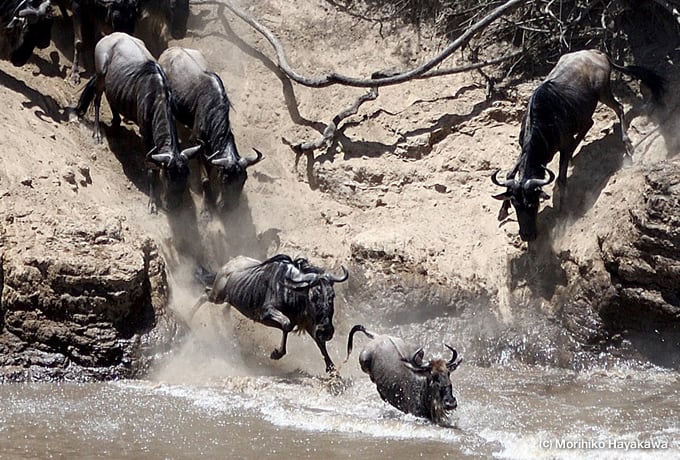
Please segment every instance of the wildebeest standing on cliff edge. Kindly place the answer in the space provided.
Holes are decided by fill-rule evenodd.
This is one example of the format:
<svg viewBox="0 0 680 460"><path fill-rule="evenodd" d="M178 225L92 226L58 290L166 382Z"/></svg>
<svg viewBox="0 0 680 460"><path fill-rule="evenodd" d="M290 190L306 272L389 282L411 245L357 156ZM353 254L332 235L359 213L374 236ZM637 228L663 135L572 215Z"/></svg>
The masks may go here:
<svg viewBox="0 0 680 460"><path fill-rule="evenodd" d="M632 156L633 147L628 135L622 107L613 96L610 85L610 76L612 68L639 79L650 89L655 100L660 102L664 89L664 79L653 71L637 66L619 66L612 62L606 54L596 50L584 50L564 55L530 98L522 123L519 139L521 150L520 156L515 166L504 181L499 181L496 170L491 178L494 184L508 189L504 192L493 197L504 201L498 216L499 221L507 218L510 202L516 210L521 240L532 241L537 237L536 222L540 198L549 198L541 188L554 180L555 175L545 167L560 150L559 170L555 201L562 210L566 194L567 169L573 153L593 124L592 116L599 100L615 111L620 123L623 141L628 155ZM545 179L546 171L549 177ZM514 178L519 173L519 179Z"/></svg>
<svg viewBox="0 0 680 460"><path fill-rule="evenodd" d="M326 372L330 373L335 371L335 366L326 349L326 342L332 339L334 332L333 320L334 308L334 284L348 279L348 271L343 266L343 275L339 277L326 273L303 258L291 259L288 255L279 254L262 262L245 256L239 256L226 263L217 274L200 268L197 275L206 287L206 293L201 296L191 311L191 318L206 301L216 304L229 304L250 319L270 327L279 328L283 333L280 346L271 353L271 359L281 359L286 353L287 336L293 329L304 330L312 337L322 354L326 365Z"/></svg>
<svg viewBox="0 0 680 460"><path fill-rule="evenodd" d="M164 173L167 185L166 201L168 209L177 208L181 203L187 187L190 173L188 163L190 158L198 152L200 146L191 147L180 152L174 117L172 111L170 90L164 72L145 47L142 41L123 33L114 33L101 39L95 47L95 75L89 80L82 93L75 111L79 116L83 115L94 98L95 110L94 136L96 144L101 142L101 129L99 121L99 112L102 93L105 93L113 114L112 125L119 125L122 116L137 123L145 149L147 162L150 166L149 173L149 211L155 213L158 203L156 180L157 168L161 168Z"/></svg>
<svg viewBox="0 0 680 460"><path fill-rule="evenodd" d="M440 425L449 425L449 412L457 407L457 402L452 393L452 385L450 379L450 372L456 369L461 362L456 351L448 345L445 346L452 352L452 357L448 362L442 359L433 359L423 364L423 348L414 346L399 338L386 335L379 335L368 331L361 325L355 325L350 331L347 348L347 360L351 354L354 334L360 331L373 340L360 352L359 360L362 371L368 374L375 384L382 399L403 412L426 418Z"/></svg>
<svg viewBox="0 0 680 460"><path fill-rule="evenodd" d="M252 158L240 157L229 119L230 103L222 81L218 75L208 69L207 62L199 50L176 47L172 47L160 54L159 63L166 73L175 101L175 115L178 121L192 129L191 139L200 140L203 145L201 157L201 179L205 200L208 205L216 204L210 185L210 170L215 167L221 187L219 209L230 208L237 204L247 177L247 168L262 160L262 154L254 148L257 155Z"/></svg>
<svg viewBox="0 0 680 460"><path fill-rule="evenodd" d="M51 30L53 21L51 13L51 5L50 0L0 0L0 20L2 24L0 28L0 58L8 60L15 66L22 66L29 60L35 47L43 49L49 46L51 39Z"/></svg>

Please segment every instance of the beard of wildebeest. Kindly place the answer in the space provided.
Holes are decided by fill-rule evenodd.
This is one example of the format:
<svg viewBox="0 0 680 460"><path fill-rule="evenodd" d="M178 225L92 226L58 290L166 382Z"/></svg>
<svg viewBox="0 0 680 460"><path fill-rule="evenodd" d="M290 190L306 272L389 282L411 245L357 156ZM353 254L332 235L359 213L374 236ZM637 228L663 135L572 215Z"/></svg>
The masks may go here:
<svg viewBox="0 0 680 460"><path fill-rule="evenodd" d="M183 163L176 162L163 169L165 177L166 189L165 198L167 210L169 211L177 210L182 205L187 188L190 172L188 165Z"/></svg>
<svg viewBox="0 0 680 460"><path fill-rule="evenodd" d="M535 190L528 191L521 187L521 193L512 198L511 202L516 212L519 226L519 234L522 241L532 241L536 239L537 235L537 223L539 204L541 192L540 186Z"/></svg>
<svg viewBox="0 0 680 460"><path fill-rule="evenodd" d="M307 293L308 301L308 310L307 314L311 322L304 326L309 335L319 344L330 341L334 335L333 317L334 315L334 291L332 283L324 279L320 279L318 283L310 287Z"/></svg>

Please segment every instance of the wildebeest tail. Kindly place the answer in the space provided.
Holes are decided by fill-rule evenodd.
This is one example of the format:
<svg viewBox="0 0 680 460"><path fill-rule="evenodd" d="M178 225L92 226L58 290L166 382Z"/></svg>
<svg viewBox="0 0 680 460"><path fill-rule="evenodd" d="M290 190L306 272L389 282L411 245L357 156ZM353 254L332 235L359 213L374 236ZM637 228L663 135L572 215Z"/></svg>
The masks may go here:
<svg viewBox="0 0 680 460"><path fill-rule="evenodd" d="M653 70L639 66L620 66L610 61L613 68L633 77L640 80L643 84L649 88L652 93L653 100L658 103L660 103L665 92L666 82L665 78Z"/></svg>
<svg viewBox="0 0 680 460"><path fill-rule="evenodd" d="M353 337L356 332L362 332L371 339L375 339L375 335L371 332L367 331L363 325L355 325L351 330L348 337L347 352L347 356L345 362L349 359L353 346Z"/></svg>
<svg viewBox="0 0 680 460"><path fill-rule="evenodd" d="M194 276L196 280L205 286L211 286L214 282L216 278L216 273L211 271L203 266L199 265L194 272Z"/></svg>
<svg viewBox="0 0 680 460"><path fill-rule="evenodd" d="M96 76L92 76L87 83L81 94L77 105L75 111L78 116L83 116L87 110L93 99L96 93Z"/></svg>

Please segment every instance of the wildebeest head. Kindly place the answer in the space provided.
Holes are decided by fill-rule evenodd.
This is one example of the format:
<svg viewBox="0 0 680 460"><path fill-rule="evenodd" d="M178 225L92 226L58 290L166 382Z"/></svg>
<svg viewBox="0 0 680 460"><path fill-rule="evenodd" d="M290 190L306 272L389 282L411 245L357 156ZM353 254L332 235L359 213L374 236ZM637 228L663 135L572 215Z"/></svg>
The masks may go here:
<svg viewBox="0 0 680 460"><path fill-rule="evenodd" d="M338 282L343 282L348 279L348 271L342 266L343 274L339 277L329 273L325 273L308 263L306 259L297 259L293 262L297 269L292 269L286 278L286 285L299 292L304 292L306 296L306 312L307 320L303 326L316 342L326 342L332 339L334 332L333 320L335 295L333 285Z"/></svg>
<svg viewBox="0 0 680 460"><path fill-rule="evenodd" d="M262 153L256 149L252 149L256 152L256 157L244 158L240 157L238 153L233 133L229 131L225 149L221 152L217 152L207 159L216 169L221 191L221 196L217 206L221 209L227 209L231 208L237 204L244 185L247 178L247 168L259 162L263 157Z"/></svg>
<svg viewBox="0 0 680 460"><path fill-rule="evenodd" d="M113 31L126 33L132 35L134 32L137 15L137 0L99 0L99 1L106 11L105 18L105 23L112 28Z"/></svg>
<svg viewBox="0 0 680 460"><path fill-rule="evenodd" d="M10 50L10 60L14 66L21 66L25 64L31 56L35 47L43 49L50 45L51 37L51 29L53 21L51 13L51 5L50 0L28 0L19 5L13 18L6 27L5 34Z"/></svg>
<svg viewBox="0 0 680 460"><path fill-rule="evenodd" d="M496 185L508 188L505 192L493 196L493 198L504 201L510 201L516 212L519 225L519 232L520 236L523 241L532 241L536 239L537 233L537 218L540 200L550 198L541 188L555 180L555 174L546 168L549 176L548 179L540 179L536 178L523 181L518 181L514 179L508 179L501 183L497 178L498 170L494 172L491 178L492 182Z"/></svg>
<svg viewBox="0 0 680 460"><path fill-rule="evenodd" d="M404 365L416 374L425 376L427 380L427 388L424 402L428 407L431 420L441 425L447 425L449 412L457 408L457 401L452 392L452 386L450 378L450 373L456 369L462 360L457 360L458 355L457 351L448 345L445 346L452 352L452 357L448 362L442 359L433 359L426 363L422 363L423 352L422 348L418 349L411 357L403 358Z"/></svg>
<svg viewBox="0 0 680 460"><path fill-rule="evenodd" d="M156 146L147 154L147 159L154 164L161 168L165 177L167 190L166 195L166 205L169 210L177 209L182 203L184 194L187 188L190 174L190 170L188 164L189 160L201 149L201 145L185 149L177 155L167 152L156 153Z"/></svg>

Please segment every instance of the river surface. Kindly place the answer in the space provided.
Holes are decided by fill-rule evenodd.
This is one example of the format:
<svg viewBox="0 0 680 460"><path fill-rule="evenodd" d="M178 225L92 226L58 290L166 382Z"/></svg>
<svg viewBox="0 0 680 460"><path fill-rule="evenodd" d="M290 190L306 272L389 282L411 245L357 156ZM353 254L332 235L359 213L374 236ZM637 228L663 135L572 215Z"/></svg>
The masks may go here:
<svg viewBox="0 0 680 460"><path fill-rule="evenodd" d="M433 425L424 420L401 413L382 402L369 379L359 371L340 382L299 373L271 376L212 376L199 383L173 383L140 380L105 383L13 384L0 385L0 459L64 459L115 458L155 459L176 458L312 458L324 460L354 458L374 459L459 458L680 458L680 376L674 371L626 366L577 372L533 366L477 367L463 364L454 374L454 392L460 401L450 429Z"/></svg>

